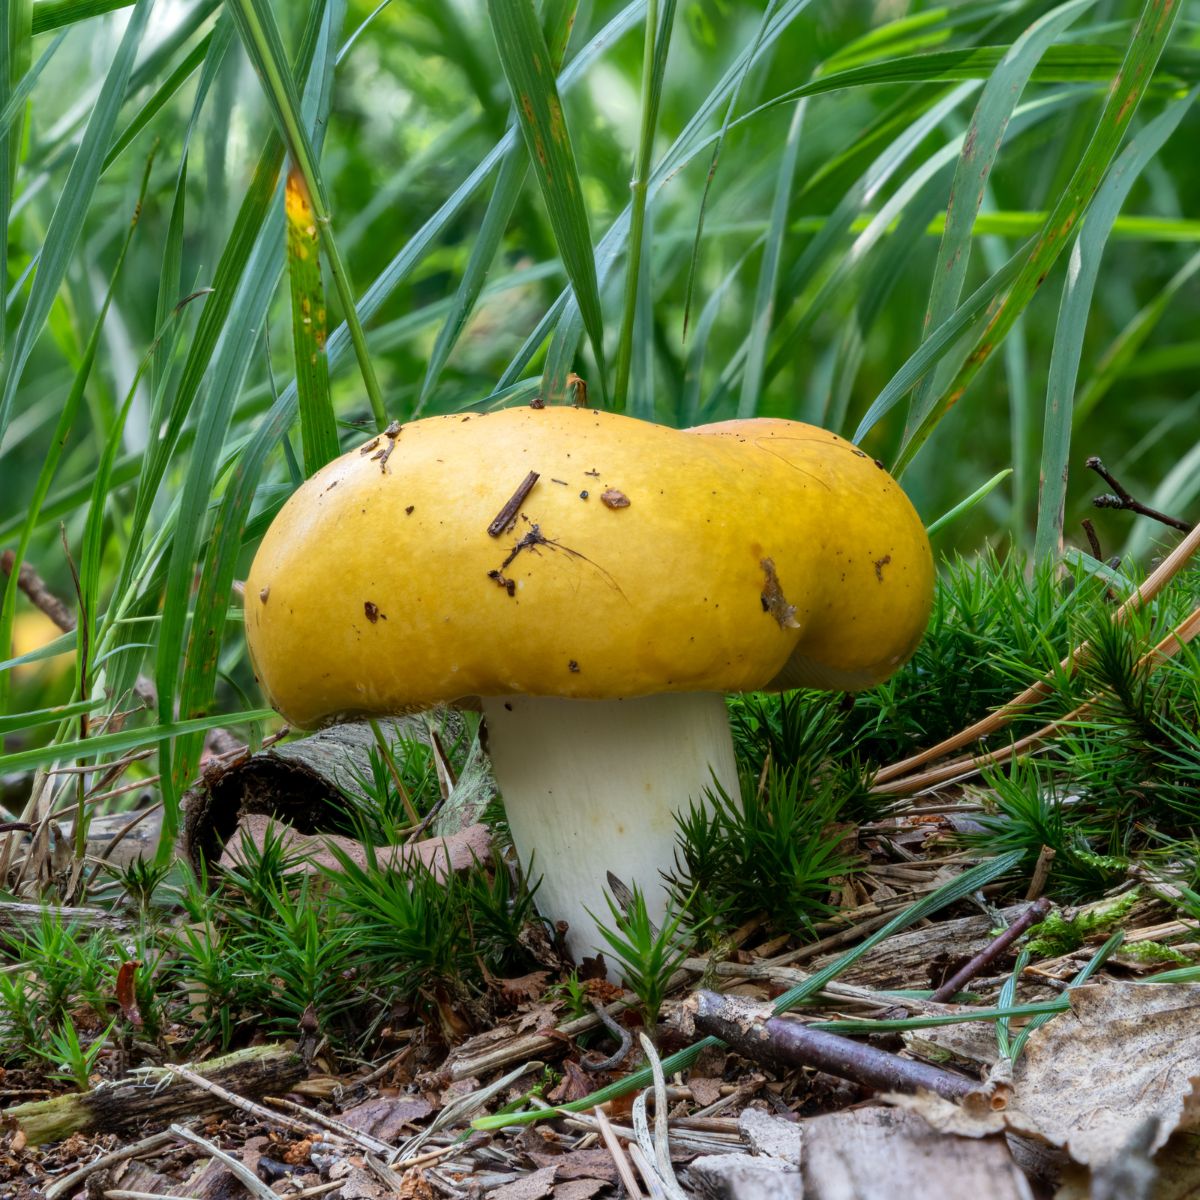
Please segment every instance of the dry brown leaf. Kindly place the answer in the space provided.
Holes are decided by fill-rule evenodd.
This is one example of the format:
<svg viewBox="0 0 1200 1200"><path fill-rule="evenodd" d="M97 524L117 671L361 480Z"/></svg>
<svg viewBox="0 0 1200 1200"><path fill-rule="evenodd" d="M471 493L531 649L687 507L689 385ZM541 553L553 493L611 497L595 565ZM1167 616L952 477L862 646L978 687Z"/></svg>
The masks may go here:
<svg viewBox="0 0 1200 1200"><path fill-rule="evenodd" d="M1032 1200L1028 1183L1012 1161L1003 1138L998 1137L977 1141L932 1132L918 1116L901 1111L874 1107L834 1113L803 1122L804 1153L800 1164L805 1194L827 1200L894 1200L901 1196L952 1198L970 1197L974 1200Z"/></svg>
<svg viewBox="0 0 1200 1200"><path fill-rule="evenodd" d="M1014 1073L1013 1092L1007 1111L994 1113L981 1102L977 1108L961 1107L932 1096L887 1097L892 1105L919 1113L935 1130L981 1138L1002 1128L1065 1148L1075 1161L1094 1166L1114 1157L1148 1117L1158 1117L1157 1133L1148 1149L1152 1154L1176 1132L1196 1128L1200 1119L1200 985L1161 985L1112 982L1079 987L1070 992L1071 1008L1032 1034Z"/></svg>
<svg viewBox="0 0 1200 1200"><path fill-rule="evenodd" d="M389 1189L364 1167L354 1166L345 1176L338 1193L342 1200L384 1200L389 1194ZM424 1200L422 1193L413 1193L414 1200L417 1196Z"/></svg>
<svg viewBox="0 0 1200 1200"><path fill-rule="evenodd" d="M548 1034L553 1032L558 1021L556 1005L535 1003L529 1006L521 1012L515 1026L515 1032L519 1033L531 1030L540 1033L545 1030Z"/></svg>
<svg viewBox="0 0 1200 1200"><path fill-rule="evenodd" d="M401 1185L397 1193L398 1200L435 1200L436 1193L420 1167L412 1167L405 1172L401 1180Z"/></svg>
<svg viewBox="0 0 1200 1200"><path fill-rule="evenodd" d="M339 1114L338 1119L352 1128L367 1133L381 1141L392 1142L416 1122L432 1114L433 1106L423 1097L395 1097L379 1096L351 1108Z"/></svg>
<svg viewBox="0 0 1200 1200"><path fill-rule="evenodd" d="M693 1076L688 1079L688 1084L696 1104L703 1108L715 1103L720 1097L723 1081L718 1078L699 1076Z"/></svg>
<svg viewBox="0 0 1200 1200"><path fill-rule="evenodd" d="M915 1094L887 1094L880 1098L893 1107L917 1114L933 1129L940 1133L971 1138L984 1138L1008 1130L1011 1112L992 1110L984 1104L961 1105L930 1092L921 1091Z"/></svg>
<svg viewBox="0 0 1200 1200"><path fill-rule="evenodd" d="M553 1193L554 1200L590 1200L609 1185L606 1181L593 1178L582 1178L556 1184Z"/></svg>
<svg viewBox="0 0 1200 1200"><path fill-rule="evenodd" d="M515 1006L523 1001L535 1001L539 999L546 988L549 972L544 970L538 970L522 976L511 978L500 978L496 980L502 1001L510 1005Z"/></svg>
<svg viewBox="0 0 1200 1200"><path fill-rule="evenodd" d="M1070 994L1071 1008L1032 1035L1016 1071L1013 1106L1029 1125L1024 1131L1066 1148L1075 1160L1089 1165L1102 1162L1128 1141L1134 1127L1153 1114L1159 1116L1159 1130L1150 1150L1158 1150L1176 1130L1193 1127L1200 1116L1194 1086L1200 1082L1200 985L1157 985L1119 982L1075 988Z"/></svg>
<svg viewBox="0 0 1200 1200"><path fill-rule="evenodd" d="M547 1099L553 1104L565 1104L581 1099L591 1093L594 1089L593 1079L584 1074L578 1063L571 1059L566 1059L563 1063L563 1076L560 1082L548 1095Z"/></svg>
<svg viewBox="0 0 1200 1200"><path fill-rule="evenodd" d="M556 1180L563 1181L581 1179L592 1179L615 1183L618 1177L614 1161L608 1149L597 1148L571 1151L555 1154L537 1150L526 1150L526 1154L536 1167L554 1166L556 1173Z"/></svg>
<svg viewBox="0 0 1200 1200"><path fill-rule="evenodd" d="M491 1200L541 1200L550 1195L554 1184L555 1166L545 1166L512 1182L490 1191Z"/></svg>

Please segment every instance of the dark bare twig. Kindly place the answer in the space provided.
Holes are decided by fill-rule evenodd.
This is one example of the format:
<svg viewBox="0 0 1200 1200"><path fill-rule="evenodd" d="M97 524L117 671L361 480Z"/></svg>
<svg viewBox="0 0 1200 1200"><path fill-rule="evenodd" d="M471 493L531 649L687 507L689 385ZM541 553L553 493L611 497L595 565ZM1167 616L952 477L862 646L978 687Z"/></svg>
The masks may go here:
<svg viewBox="0 0 1200 1200"><path fill-rule="evenodd" d="M619 1047L610 1057L597 1061L581 1060L582 1069L591 1072L598 1072L614 1069L620 1065L627 1056L632 1046L632 1033L612 1018L603 1008L592 999L591 1006L605 1028L619 1040Z"/></svg>
<svg viewBox="0 0 1200 1200"><path fill-rule="evenodd" d="M530 471L513 494L500 510L486 529L490 537L499 538L514 520L521 506L540 477L538 472Z"/></svg>
<svg viewBox="0 0 1200 1200"><path fill-rule="evenodd" d="M1013 942L1033 925L1044 919L1051 907L1049 899L1042 897L1031 904L1028 909L986 947L972 958L957 972L930 995L930 1002L947 1002L967 983L998 958Z"/></svg>
<svg viewBox="0 0 1200 1200"><path fill-rule="evenodd" d="M699 990L686 1002L697 1031L723 1039L736 1053L779 1071L808 1066L878 1091L912 1092L923 1088L949 1099L961 1099L977 1085L971 1079L930 1065L905 1058L850 1039L811 1028L794 1019L771 1016L771 1008L737 997Z"/></svg>
<svg viewBox="0 0 1200 1200"><path fill-rule="evenodd" d="M38 609L48 616L64 632L72 632L76 626L76 618L67 605L51 591L31 564L22 562L18 576L18 586ZM5 550L0 556L0 568L6 576L11 575L16 555L12 550Z"/></svg>
<svg viewBox="0 0 1200 1200"><path fill-rule="evenodd" d="M1093 523L1090 519L1082 519L1081 525L1087 538L1091 552L1094 558L1102 562L1103 558L1102 548Z"/></svg>
<svg viewBox="0 0 1200 1200"><path fill-rule="evenodd" d="M1149 518L1185 533L1191 532L1193 525L1180 518L1159 511L1149 507L1136 499L1120 484L1097 456L1090 456L1086 462L1087 468L1098 474L1113 490L1115 494L1093 497L1093 507L1126 510Z"/></svg>

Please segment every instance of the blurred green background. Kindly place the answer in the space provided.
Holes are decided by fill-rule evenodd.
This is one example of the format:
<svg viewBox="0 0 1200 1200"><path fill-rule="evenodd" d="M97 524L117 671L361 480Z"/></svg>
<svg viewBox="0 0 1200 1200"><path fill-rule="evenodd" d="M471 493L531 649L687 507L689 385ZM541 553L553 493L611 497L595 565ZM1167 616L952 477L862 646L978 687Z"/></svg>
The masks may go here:
<svg viewBox="0 0 1200 1200"><path fill-rule="evenodd" d="M1083 466L1095 454L1141 499L1187 517L1200 484L1197 305L1200 258L1200 118L1189 91L1200 78L1200 6L1118 2L913 4L690 0L650 4L654 45L645 45L647 4L547 2L537 13L551 33L573 18L561 93L587 224L568 251L523 143L510 153L508 206L495 200L499 167L480 171L513 119L512 62L501 62L492 22L516 19L527 2L285 5L164 0L131 8L92 0L6 1L7 78L0 79L7 239L4 405L0 406L0 547L17 547L61 597L76 597L62 537L81 568L91 663L83 694L119 707L141 673L155 680L159 722L256 707L228 583L242 576L265 523L311 464L287 393L295 365L276 129L303 85L271 90L244 49L259 30L258 68L276 44L294 62L308 38L320 181L351 293L368 299L366 341L390 419L555 394L565 362L588 381L592 404L611 403L624 336L630 361L628 412L678 425L760 413L815 421L853 437L876 399L921 349L934 281L962 269L962 288L937 298L932 330L1016 255L1019 267L1046 258L1036 280L1013 284L998 332L982 305L952 338L924 393L926 442L904 437L912 392L863 429L862 445L891 466L929 523L1011 468L987 495L935 534L936 549L969 555L986 546L1033 552L1041 507L1040 556L1059 554L1056 492L1038 503L1043 462L1068 464L1064 542L1086 548L1078 521L1091 513L1104 551L1149 564L1158 532L1148 521L1089 508L1105 485ZM300 405L334 417L343 448L376 426L346 333L335 335L328 407L320 385L301 383ZM606 371L586 336L564 337L558 316L571 256L597 256ZM641 146L653 167L638 275L627 290L626 233L604 239L629 203ZM10 712L44 708L71 692L70 674L23 683L3 672ZM487 279L453 340L446 327L466 273ZM346 317L322 246L330 332ZM1046 213L1078 191L1050 254ZM196 742L176 742L176 781L196 764ZM957 370L975 350L981 367L955 402ZM9 588L1 634L30 607ZM123 262L119 258L143 184L145 198ZM55 429L74 394L69 430Z"/></svg>

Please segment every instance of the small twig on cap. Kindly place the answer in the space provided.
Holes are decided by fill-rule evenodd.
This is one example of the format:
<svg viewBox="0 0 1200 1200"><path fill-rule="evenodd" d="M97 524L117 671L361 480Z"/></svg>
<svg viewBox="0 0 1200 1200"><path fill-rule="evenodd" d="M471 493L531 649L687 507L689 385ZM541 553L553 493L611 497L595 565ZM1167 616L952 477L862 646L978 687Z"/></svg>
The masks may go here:
<svg viewBox="0 0 1200 1200"><path fill-rule="evenodd" d="M998 958L1014 941L1032 926L1045 918L1051 907L1049 899L1043 897L1036 900L1006 929L930 995L930 1001L940 1003L949 1001L962 987Z"/></svg>
<svg viewBox="0 0 1200 1200"><path fill-rule="evenodd" d="M521 506L540 477L538 472L530 471L513 494L500 510L487 529L489 536L498 539L515 519Z"/></svg>
<svg viewBox="0 0 1200 1200"><path fill-rule="evenodd" d="M1189 532L1193 529L1193 525L1181 519L1154 509L1137 500L1117 481L1098 456L1090 456L1086 462L1087 468L1098 474L1113 490L1115 494L1094 497L1092 501L1094 507L1126 510L1149 518L1185 533Z"/></svg>

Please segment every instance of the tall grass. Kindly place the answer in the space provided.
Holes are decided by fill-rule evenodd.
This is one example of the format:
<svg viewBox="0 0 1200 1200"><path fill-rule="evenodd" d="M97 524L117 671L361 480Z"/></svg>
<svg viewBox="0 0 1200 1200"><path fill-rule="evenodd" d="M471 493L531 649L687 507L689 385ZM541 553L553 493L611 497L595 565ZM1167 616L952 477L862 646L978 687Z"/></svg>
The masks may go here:
<svg viewBox="0 0 1200 1200"><path fill-rule="evenodd" d="M77 629L52 641L38 662L75 652L73 673L18 679L11 635L28 608L9 579L0 620L0 691L22 743L0 761L0 772L156 748L170 832L209 726L260 727L233 589L269 519L301 479L336 451L389 420L565 394L572 371L590 381L594 400L670 424L769 414L815 421L856 437L895 468L929 521L980 490L980 502L936 532L942 550L1004 541L1052 559L1072 538L1094 487L1081 462L1093 453L1164 509L1188 504L1197 490L1195 285L1199 39L1196 13L1166 0L971 1L952 7L732 0L386 5L330 0L281 7L262 0L0 0L0 215L6 220L0 392L0 538L80 611ZM1120 513L1097 522L1105 549L1149 549L1149 530ZM60 776L40 776L23 816L39 817L76 796ZM126 715L150 682L150 711Z"/></svg>

